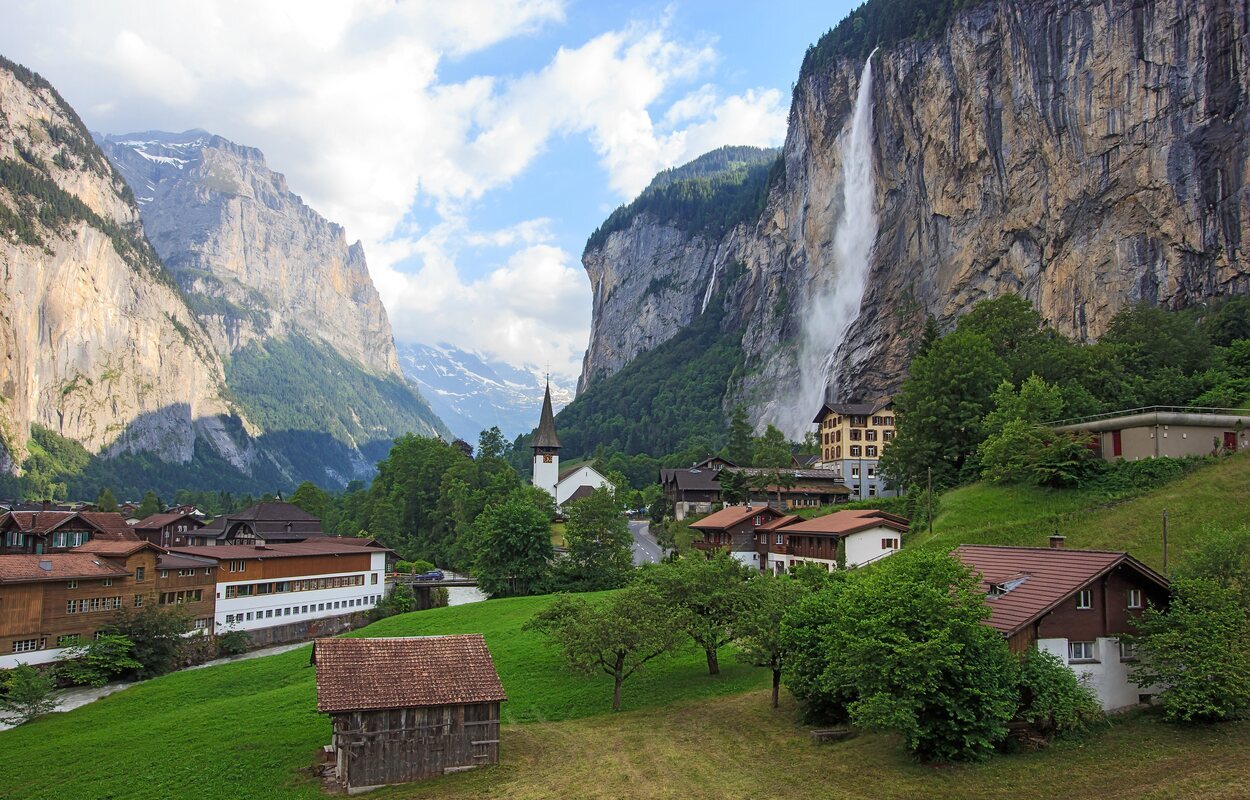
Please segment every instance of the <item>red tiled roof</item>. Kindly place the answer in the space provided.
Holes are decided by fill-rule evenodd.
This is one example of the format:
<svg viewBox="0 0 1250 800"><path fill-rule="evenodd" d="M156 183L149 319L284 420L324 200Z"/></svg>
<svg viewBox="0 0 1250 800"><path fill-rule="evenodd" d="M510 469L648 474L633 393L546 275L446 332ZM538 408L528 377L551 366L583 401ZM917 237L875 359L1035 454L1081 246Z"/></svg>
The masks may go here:
<svg viewBox="0 0 1250 800"><path fill-rule="evenodd" d="M317 639L314 649L319 712L446 705L502 701L507 699L482 634L393 638L349 638Z"/></svg>
<svg viewBox="0 0 1250 800"><path fill-rule="evenodd" d="M756 530L763 531L772 531L798 521L802 518L796 515L790 514L769 521L757 526Z"/></svg>
<svg viewBox="0 0 1250 800"><path fill-rule="evenodd" d="M70 552L81 552L107 556L126 556L145 548L150 548L160 552L160 548L144 540L139 539L131 540L116 540L96 539L79 546L72 548Z"/></svg>
<svg viewBox="0 0 1250 800"><path fill-rule="evenodd" d="M123 577L129 574L127 570L93 554L85 553L55 553L51 554L20 554L0 556L0 583L27 583L37 581Z"/></svg>
<svg viewBox="0 0 1250 800"><path fill-rule="evenodd" d="M1124 552L978 545L961 545L953 552L963 563L982 575L984 587L988 594L991 585L1001 585L1019 578L1023 580L1001 596L986 598L992 614L987 624L1007 635L1013 634L1104 574L1122 565L1135 571L1165 589L1167 580Z"/></svg>
<svg viewBox="0 0 1250 800"><path fill-rule="evenodd" d="M392 552L385 548L345 543L337 537L319 537L312 540L297 542L276 543L259 547L252 545L230 545L182 547L176 546L168 548L169 551L218 560L243 559L264 559L286 557L346 554L357 554L363 552Z"/></svg>
<svg viewBox="0 0 1250 800"><path fill-rule="evenodd" d="M908 532L907 519L873 509L861 509L859 510L845 510L799 522L786 526L784 532L824 534L838 536L845 536L875 527L884 527L901 532Z"/></svg>
<svg viewBox="0 0 1250 800"><path fill-rule="evenodd" d="M691 523L689 527L701 530L706 529L725 529L736 525L758 514L763 514L773 517L780 516L779 512L767 506L744 506L736 505L723 508L698 521Z"/></svg>

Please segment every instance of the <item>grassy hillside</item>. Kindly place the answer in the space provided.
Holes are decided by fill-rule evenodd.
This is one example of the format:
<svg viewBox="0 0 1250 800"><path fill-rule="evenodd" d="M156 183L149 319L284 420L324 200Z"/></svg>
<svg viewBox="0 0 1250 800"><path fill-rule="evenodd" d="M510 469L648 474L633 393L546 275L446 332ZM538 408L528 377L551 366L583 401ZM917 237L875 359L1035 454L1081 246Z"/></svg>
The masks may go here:
<svg viewBox="0 0 1250 800"><path fill-rule="evenodd" d="M1031 487L973 484L941 495L935 515L933 537L924 528L913 533L911 544L952 548L961 543L1046 546L1048 537L1057 531L1067 537L1067 547L1125 550L1157 569L1162 567L1162 510L1168 510L1169 565L1175 565L1192 549L1206 527L1224 528L1250 525L1250 451L1201 466L1181 478L1139 496L1120 500L1110 499L1102 492L1083 490L1053 490Z"/></svg>
<svg viewBox="0 0 1250 800"><path fill-rule="evenodd" d="M1244 798L1250 791L1250 723L1200 728L1169 727L1141 714L1121 718L1092 742L1062 744L1042 753L999 757L980 765L940 769L914 764L893 737L868 735L833 745L813 745L788 698L780 711L769 710L764 675L724 659L725 671L718 679L705 676L700 654L688 651L655 665L626 685L624 714L605 714L610 688L605 677L569 677L549 645L519 627L550 598L522 598L410 614L378 622L356 635L399 635L484 631L511 700L504 705L502 764L495 768L379 791L377 797L514 798L726 797L833 798L1049 798L1059 786L1071 797L1125 797ZM53 715L0 735L0 747L12 756L0 774L0 798L252 798L313 800L324 796L309 770L329 736L328 719L315 713L315 690L308 646L280 655L172 675L141 684L69 713Z"/></svg>
<svg viewBox="0 0 1250 800"><path fill-rule="evenodd" d="M63 800L67 798L185 798L262 797L272 800L321 797L319 787L302 771L315 762L318 748L330 741L329 721L315 712L314 670L309 664L310 646L279 655L174 674L143 683L74 711L42 719L0 734L0 749L22 757L9 759L0 774L0 798ZM505 723L565 720L608 711L612 686L607 676L584 677L567 674L557 654L540 636L519 629L550 597L499 600L393 617L355 634L377 636L484 632L510 700L502 709ZM702 654L692 649L651 664L624 686L624 708L656 707L679 699L734 694L764 686L767 675L724 658L720 677L707 677Z"/></svg>

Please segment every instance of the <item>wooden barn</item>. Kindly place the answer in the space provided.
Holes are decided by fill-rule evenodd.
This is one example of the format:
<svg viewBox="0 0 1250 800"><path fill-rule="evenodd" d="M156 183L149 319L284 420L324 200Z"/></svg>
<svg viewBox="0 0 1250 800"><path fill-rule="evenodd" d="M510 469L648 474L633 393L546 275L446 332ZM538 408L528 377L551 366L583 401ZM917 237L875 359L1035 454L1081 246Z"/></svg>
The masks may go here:
<svg viewBox="0 0 1250 800"><path fill-rule="evenodd" d="M499 762L500 702L507 699L483 637L479 634L393 638L340 638L316 640L314 652L319 711L330 715L336 779L350 792L434 776Z"/></svg>

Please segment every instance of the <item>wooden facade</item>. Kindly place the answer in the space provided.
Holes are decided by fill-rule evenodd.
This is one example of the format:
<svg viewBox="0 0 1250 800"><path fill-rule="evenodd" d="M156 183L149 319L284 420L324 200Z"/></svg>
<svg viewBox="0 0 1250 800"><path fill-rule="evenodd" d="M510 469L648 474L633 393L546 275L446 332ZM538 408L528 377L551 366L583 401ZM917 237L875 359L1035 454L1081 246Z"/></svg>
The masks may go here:
<svg viewBox="0 0 1250 800"><path fill-rule="evenodd" d="M500 702L493 702L413 708L397 708L353 711L331 714L337 774L343 783L353 789L412 781L499 762Z"/></svg>

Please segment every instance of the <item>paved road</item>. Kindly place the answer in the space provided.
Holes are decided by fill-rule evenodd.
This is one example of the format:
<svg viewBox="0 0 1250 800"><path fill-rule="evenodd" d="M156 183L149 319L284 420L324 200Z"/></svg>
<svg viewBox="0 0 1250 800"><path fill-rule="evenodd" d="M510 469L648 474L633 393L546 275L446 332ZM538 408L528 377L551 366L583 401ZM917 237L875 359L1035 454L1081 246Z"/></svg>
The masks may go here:
<svg viewBox="0 0 1250 800"><path fill-rule="evenodd" d="M649 523L645 521L629 521L629 527L634 540L632 548L635 566L647 563L658 563L662 557L661 549L649 532Z"/></svg>

